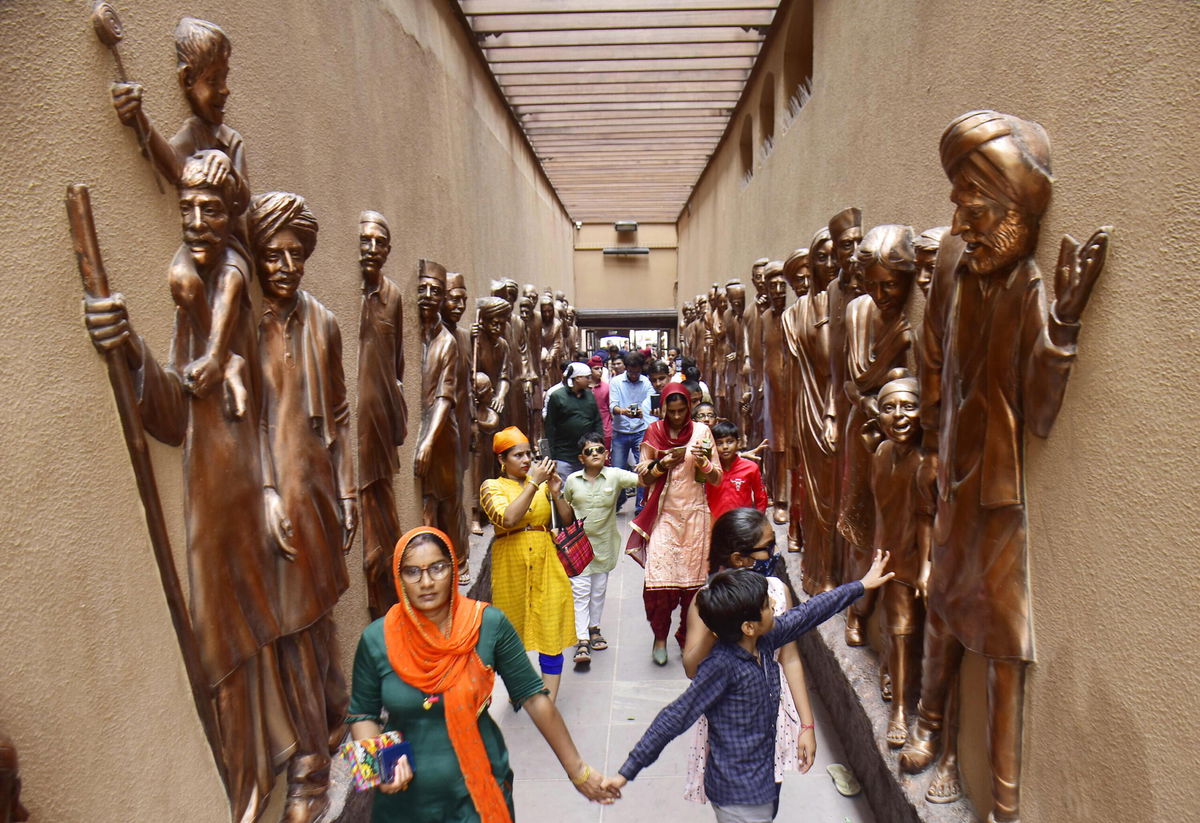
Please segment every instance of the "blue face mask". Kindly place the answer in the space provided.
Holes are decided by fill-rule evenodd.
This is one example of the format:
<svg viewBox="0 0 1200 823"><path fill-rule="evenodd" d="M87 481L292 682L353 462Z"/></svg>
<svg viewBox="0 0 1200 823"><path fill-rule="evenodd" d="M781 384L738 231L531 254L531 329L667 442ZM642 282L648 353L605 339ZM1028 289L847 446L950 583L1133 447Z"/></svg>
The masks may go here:
<svg viewBox="0 0 1200 823"><path fill-rule="evenodd" d="M771 576L775 570L776 564L779 558L779 554L773 554L765 559L756 559L753 561L752 570L765 576Z"/></svg>

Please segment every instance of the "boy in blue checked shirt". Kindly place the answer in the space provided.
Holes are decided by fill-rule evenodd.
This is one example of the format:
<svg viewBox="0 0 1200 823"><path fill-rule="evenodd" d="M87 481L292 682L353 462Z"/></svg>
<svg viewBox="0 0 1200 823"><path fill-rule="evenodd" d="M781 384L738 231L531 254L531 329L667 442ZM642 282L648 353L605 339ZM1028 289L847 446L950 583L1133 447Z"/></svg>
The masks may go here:
<svg viewBox="0 0 1200 823"><path fill-rule="evenodd" d="M774 780L773 762L780 677L772 652L839 612L870 589L878 588L894 576L883 572L890 555L876 551L873 564L863 578L818 595L774 618L764 576L745 569L718 572L695 597L700 616L719 641L699 667L691 685L681 696L660 711L616 775L605 782L605 788L618 790L656 759L669 742L687 730L704 713L709 723L709 753L705 768L705 792L713 807L718 823L770 823L778 808L779 786Z"/></svg>

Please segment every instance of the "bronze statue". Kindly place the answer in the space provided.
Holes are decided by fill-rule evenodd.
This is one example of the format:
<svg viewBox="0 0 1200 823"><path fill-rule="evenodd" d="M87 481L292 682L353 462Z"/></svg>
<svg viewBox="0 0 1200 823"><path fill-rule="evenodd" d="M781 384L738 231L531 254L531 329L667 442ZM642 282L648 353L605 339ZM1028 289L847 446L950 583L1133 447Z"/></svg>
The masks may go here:
<svg viewBox="0 0 1200 823"><path fill-rule="evenodd" d="M447 285L446 269L437 263L422 259L419 263L418 288L418 308L423 349L422 370L422 421L414 458L414 473L421 483L423 525L437 527L450 536L455 546L463 546L461 564L466 569L466 556L469 552L469 539L463 505L463 478L456 473L460 434L454 407L459 395L457 383L460 370L459 358L467 355L459 350L457 338L440 318Z"/></svg>
<svg viewBox="0 0 1200 823"><path fill-rule="evenodd" d="M29 820L29 814L20 801L21 783L18 754L15 746L6 735L0 732L0 823L22 823Z"/></svg>
<svg viewBox="0 0 1200 823"><path fill-rule="evenodd" d="M741 281L735 278L728 281L725 286L725 292L727 307L722 319L725 336L723 372L724 376L723 382L726 390L725 407L722 415L732 421L738 421L740 417L740 407L744 391L741 366L744 358L742 325L746 304L745 288Z"/></svg>
<svg viewBox="0 0 1200 823"><path fill-rule="evenodd" d="M491 442L492 436L500 427L504 418L505 404L512 381L512 357L507 334L509 304L502 296L477 299L476 322L477 331L473 343L471 374L476 412L479 445L475 453L473 477L470 481L477 490L485 480L493 478L497 463L491 450L482 446ZM477 506L472 512L472 524L486 523L486 516Z"/></svg>
<svg viewBox="0 0 1200 823"><path fill-rule="evenodd" d="M896 576L883 587L883 630L887 637L887 668L890 677L892 706L885 741L894 749L904 745L908 732L907 696L916 660L924 618L923 602L930 572L930 546L936 495L933 459L919 448L921 436L918 381L905 369L893 369L877 395L878 412L877 425L884 439L877 447L871 461L870 485L875 504L875 527L872 545L891 554L889 569Z"/></svg>
<svg viewBox="0 0 1200 823"><path fill-rule="evenodd" d="M786 308L781 319L786 345L782 352L785 363L791 401L788 446L785 458L788 489L788 552L798 552L802 550L803 541L802 526L804 488L801 451L802 450L799 405L801 401L801 382L798 339L801 332L811 275L809 269L809 248L796 249L784 260L783 277L795 294L797 300Z"/></svg>
<svg viewBox="0 0 1200 823"><path fill-rule="evenodd" d="M142 107L143 85L122 80L112 85L112 100L120 121L144 138L152 164L170 183L178 185L183 167L190 157L203 150L216 149L222 154L206 155L206 162L214 165L207 172L219 185L224 184L224 176L236 171L234 197L240 213L249 201L249 184L242 136L224 122L224 110L229 91L226 82L232 45L223 30L214 23L190 17L182 17L177 25L174 34L177 59L177 77L192 114L169 142L158 132Z"/></svg>
<svg viewBox="0 0 1200 823"><path fill-rule="evenodd" d="M292 528L274 484L275 474L260 441L261 373L250 289L250 266L232 232L242 187L227 159L214 161L206 151L189 158L179 173L179 201L184 240L171 265L169 282L188 286L172 292L178 304L170 364L162 366L131 327L123 297L86 299L86 321L93 343L102 351L121 351L139 389L138 408L147 432L164 443L184 446L185 513L191 621L217 713L221 762L234 819L255 819L264 809L274 781L274 764L285 759L297 743L277 663L275 644L280 635L275 564L277 553L293 558ZM223 343L212 339L218 328L225 336Z"/></svg>
<svg viewBox="0 0 1200 823"><path fill-rule="evenodd" d="M842 469L837 526L844 545L844 577L852 579L857 572L866 573L872 559L875 509L870 490L871 451L859 433L877 414L874 395L892 369L906 367L913 336L904 312L916 270L911 227L885 224L871 229L858 247L855 261L859 279L869 292L850 301L845 312L845 337L844 394L848 401L841 426L840 451ZM849 645L865 645L865 622L873 610L876 598L874 591L856 601L848 611L844 638Z"/></svg>
<svg viewBox="0 0 1200 823"><path fill-rule="evenodd" d="M728 308L728 304L724 290L719 284L713 282L709 294L709 308L707 324L710 335L710 360L709 369L705 374L714 404L720 416L725 416L726 407L725 369L728 338L724 324L725 314Z"/></svg>
<svg viewBox="0 0 1200 823"><path fill-rule="evenodd" d="M748 305L743 315L743 346L744 356L742 371L745 388L742 399L743 429L747 433L748 443L759 443L765 436L763 408L763 382L762 316L769 304L763 271L769 260L761 257L752 264L751 279L756 293L754 305Z"/></svg>
<svg viewBox="0 0 1200 823"><path fill-rule="evenodd" d="M525 343L526 349L523 353L522 373L519 378L524 392L527 415L526 425L521 429L528 432L533 443L542 437L542 417L540 411L543 405L542 382L540 371L540 318L537 312L537 295L535 287L527 286L519 302L519 313L525 327ZM532 297L528 291L529 287L534 289Z"/></svg>
<svg viewBox="0 0 1200 823"><path fill-rule="evenodd" d="M1037 436L1047 436L1059 410L1076 352L1080 318L1104 265L1110 231L1103 227L1082 245L1064 236L1056 269L1055 303L1048 311L1035 255L1040 220L1051 198L1049 141L1041 125L995 111L972 111L953 120L941 136L940 160L950 182L955 212L950 231L966 242L952 246L956 258L934 277L922 331L921 416L926 449L936 448L938 501L933 535L921 696L916 724L901 754L901 768L914 774L933 762L943 721L953 730L946 696L957 687L957 671L967 648L988 658L989 759L992 775L992 821L1018 821L1025 672L1035 653L1030 618L1022 444L1026 426ZM926 799L945 803L961 794L953 735L948 734Z"/></svg>
<svg viewBox="0 0 1200 823"><path fill-rule="evenodd" d="M460 355L457 385L458 394L455 403L455 414L459 433L458 468L459 476L464 478L464 500L471 506L477 505L478 486L471 488L469 473L472 464L471 455L476 445L474 441L474 408L471 387L471 365L468 357ZM462 327L460 322L467 308L468 295L463 274L455 272L447 272L447 289L440 313L443 321L456 338L460 353L471 352L472 339L470 330ZM472 534L482 534L482 528L476 531L478 524L473 522L471 526Z"/></svg>
<svg viewBox="0 0 1200 823"><path fill-rule="evenodd" d="M696 315L695 328L696 326L697 348L694 358L701 375L707 378L711 378L711 356L713 344L709 300L708 294L698 294L695 299Z"/></svg>
<svg viewBox="0 0 1200 823"><path fill-rule="evenodd" d="M407 438L408 414L403 388L405 364L402 295L399 285L381 273L390 253L390 227L382 214L368 209L359 215L359 260L362 294L359 331L357 420L358 494L362 529L363 563L371 619L382 617L397 600L391 560L400 533L393 484L399 465L397 450Z"/></svg>
<svg viewBox="0 0 1200 823"><path fill-rule="evenodd" d="M695 318L694 303L690 300L685 300L681 306L678 333L682 353L690 357L694 357L693 323ZM675 364L670 362L671 369L675 369Z"/></svg>
<svg viewBox="0 0 1200 823"><path fill-rule="evenodd" d="M786 337L797 366L794 426L798 445L803 494L800 511L803 552L801 567L803 589L810 594L831 590L840 580L840 563L834 553L833 536L836 524L836 510L834 506L834 450L825 437L825 422L833 391L829 373L828 286L835 274L831 239L827 228L822 228L811 241L809 249L809 291L799 299L794 313L787 315Z"/></svg>
<svg viewBox="0 0 1200 823"><path fill-rule="evenodd" d="M949 231L949 227L944 226L928 229L915 238L913 242L916 254L916 284L920 289L923 295L927 298L933 273L934 264L938 250L943 238Z"/></svg>
<svg viewBox="0 0 1200 823"><path fill-rule="evenodd" d="M764 269L763 275L770 302L761 324L762 335L764 406L766 417L766 437L769 442L763 473L766 484L774 505L774 520L778 525L787 522L788 506L787 502L788 482L786 462L790 439L795 434L790 430L792 402L789 371L784 354L786 343L784 339L783 318L787 297L787 283L783 275L783 261L771 261Z"/></svg>
<svg viewBox="0 0 1200 823"><path fill-rule="evenodd" d="M297 733L297 748L288 765L288 792L284 818L289 823L307 823L320 817L328 806L330 747L341 740L349 697L339 660L332 611L349 584L344 555L350 549L358 522L349 429L350 414L343 371L341 334L334 315L301 286L307 261L317 242L318 223L303 198L291 193L275 192L254 196L246 219L263 297L263 311L258 326L258 348L263 378L264 426L278 490L292 528L293 555L274 558L281 638L277 642L280 669Z"/></svg>
<svg viewBox="0 0 1200 823"><path fill-rule="evenodd" d="M564 355L561 322L558 317L553 294L548 290L541 295L539 302L541 341L541 374L547 388L557 382L557 377L561 374Z"/></svg>

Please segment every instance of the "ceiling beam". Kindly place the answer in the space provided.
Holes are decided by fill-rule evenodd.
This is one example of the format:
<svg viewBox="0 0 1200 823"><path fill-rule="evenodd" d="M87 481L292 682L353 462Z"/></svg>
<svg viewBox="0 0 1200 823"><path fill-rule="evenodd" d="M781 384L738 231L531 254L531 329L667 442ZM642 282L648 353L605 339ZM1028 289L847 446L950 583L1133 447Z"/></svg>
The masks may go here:
<svg viewBox="0 0 1200 823"><path fill-rule="evenodd" d="M692 122L698 122L702 120L714 120L722 123L726 122L726 116L723 109L692 109L685 110L635 114L631 116L626 113L598 111L592 113L586 112L577 112L535 111L528 113L521 118L522 126L539 125L554 123L571 123L585 121L607 121L632 122L637 118L670 121L678 121L686 119Z"/></svg>
<svg viewBox="0 0 1200 823"><path fill-rule="evenodd" d="M717 81L703 81L687 80L668 82L657 82L593 84L589 83L504 86L506 96L511 100L523 97L542 95L567 95L582 94L595 95L599 94L610 95L618 94L661 95L676 92L719 92L740 95L744 87L744 83L738 79Z"/></svg>
<svg viewBox="0 0 1200 823"><path fill-rule="evenodd" d="M618 49L608 46L537 47L516 49L506 48L491 48L485 43L481 44L489 63L558 61L575 64L581 61L620 61L658 59L691 59L729 57L756 57L760 45L756 43L669 44L651 44Z"/></svg>
<svg viewBox="0 0 1200 823"><path fill-rule="evenodd" d="M714 27L636 29L632 28L602 29L586 29L510 32L486 35L480 45L486 48L523 48L576 45L625 45L702 43L725 42L762 42L763 34L756 28L730 27Z"/></svg>
<svg viewBox="0 0 1200 823"><path fill-rule="evenodd" d="M597 0L457 0L464 14L471 16L489 14L569 13L596 11ZM612 12L644 11L648 9L680 11L775 9L779 0L604 0L604 10Z"/></svg>
<svg viewBox="0 0 1200 823"><path fill-rule="evenodd" d="M716 69L687 71L677 70L655 71L650 70L619 72L548 72L537 74L500 75L498 79L505 90L527 86L586 85L670 83L679 82L738 82L743 84L748 72L741 69Z"/></svg>
<svg viewBox="0 0 1200 823"><path fill-rule="evenodd" d="M584 59L574 60L564 57L549 60L522 58L518 52L508 52L511 61L490 63L493 72L501 82L508 75L547 73L574 73L654 71L696 71L709 69L720 70L732 69L750 71L755 61L755 55L713 57L692 55L679 58L629 58L623 55L620 59L599 57L589 60Z"/></svg>
<svg viewBox="0 0 1200 823"><path fill-rule="evenodd" d="M694 109L698 101L677 100L673 101L625 102L604 102L560 104L554 111L563 112L613 111L617 112L656 111L667 109L688 110ZM534 106L514 105L514 109L518 115L530 114L542 107ZM720 106L727 112L732 111L733 104Z"/></svg>
<svg viewBox="0 0 1200 823"><path fill-rule="evenodd" d="M702 11L663 11L642 9L621 12L607 11L586 11L559 13L477 14L470 17L471 28L478 34L511 32L592 29L663 28L751 26L769 27L775 14L775 9L745 9Z"/></svg>

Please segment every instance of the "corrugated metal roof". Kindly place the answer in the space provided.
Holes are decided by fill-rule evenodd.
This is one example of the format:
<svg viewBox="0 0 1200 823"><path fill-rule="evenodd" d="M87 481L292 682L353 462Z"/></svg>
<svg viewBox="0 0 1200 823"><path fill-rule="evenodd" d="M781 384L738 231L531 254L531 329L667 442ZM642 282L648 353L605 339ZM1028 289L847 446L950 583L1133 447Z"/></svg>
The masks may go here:
<svg viewBox="0 0 1200 823"><path fill-rule="evenodd" d="M602 222L625 218L647 222L674 222L720 138L737 103L777 9L777 0L457 0L506 98L572 219Z"/></svg>

